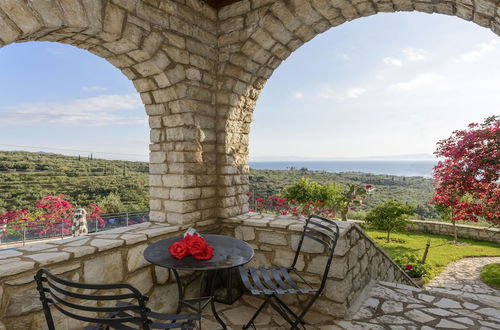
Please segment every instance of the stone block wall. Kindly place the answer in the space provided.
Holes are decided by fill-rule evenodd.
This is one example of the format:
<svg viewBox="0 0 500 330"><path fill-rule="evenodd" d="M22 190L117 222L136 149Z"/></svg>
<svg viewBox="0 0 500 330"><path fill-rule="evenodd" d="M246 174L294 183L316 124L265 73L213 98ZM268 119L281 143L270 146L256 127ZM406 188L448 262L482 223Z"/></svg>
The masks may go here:
<svg viewBox="0 0 500 330"><path fill-rule="evenodd" d="M490 228L466 225L460 224L456 224L457 232L457 236L463 238L467 238L500 243L500 229L496 228ZM408 228L411 231L454 236L454 230L453 225L449 223L429 221L412 220Z"/></svg>
<svg viewBox="0 0 500 330"><path fill-rule="evenodd" d="M319 299L312 309L339 318L344 316L349 307L353 304L361 292L371 280L377 280L393 282L415 286L412 281L371 238L370 239L356 223L337 221L340 229L340 236L336 249L323 296ZM290 266L293 259L303 226L303 219L298 219L288 216L264 215L253 213L243 215L223 220L224 225L223 232L245 241L252 245L255 251L255 257L250 264L254 266L267 266L271 265ZM297 269L305 274L307 279L318 283L323 273L326 256L324 249L320 244L314 242L303 247L305 253L299 258ZM288 296L290 304L299 305L304 298L299 296L296 300Z"/></svg>
<svg viewBox="0 0 500 330"><path fill-rule="evenodd" d="M174 312L177 305L178 292L173 274L164 268L153 266L143 258L143 252L146 247L157 240L181 234L186 228L164 224L145 223L124 228L116 229L86 236L51 241L11 250L0 251L0 329L31 329L36 330L47 329L34 279L37 270L43 268L70 280L91 283L130 283L150 298L148 305L152 310L163 312ZM83 323L68 318L55 310L53 314L57 330L82 329ZM188 296L199 288L195 277L186 279L193 281L187 292ZM199 230L210 231L209 226Z"/></svg>

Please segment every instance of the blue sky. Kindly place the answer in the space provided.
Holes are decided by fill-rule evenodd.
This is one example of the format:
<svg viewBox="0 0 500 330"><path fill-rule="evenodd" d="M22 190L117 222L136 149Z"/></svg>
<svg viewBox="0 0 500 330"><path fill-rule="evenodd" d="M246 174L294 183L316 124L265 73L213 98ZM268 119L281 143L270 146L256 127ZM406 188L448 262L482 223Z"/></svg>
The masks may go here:
<svg viewBox="0 0 500 330"><path fill-rule="evenodd" d="M250 154L252 159L271 157L278 158L350 158L410 154L431 154L438 140L449 136L453 130L463 128L471 121L482 121L485 117L499 113L500 89L500 40L491 31L454 17L416 13L377 14L347 23L323 33L292 54L275 72L262 92L256 108L250 138ZM27 149L4 145L16 145L91 151L99 157L147 160L149 133L146 115L132 83L109 63L83 50L56 43L32 42L6 46L0 52L0 149ZM37 150L58 151L39 147Z"/></svg>

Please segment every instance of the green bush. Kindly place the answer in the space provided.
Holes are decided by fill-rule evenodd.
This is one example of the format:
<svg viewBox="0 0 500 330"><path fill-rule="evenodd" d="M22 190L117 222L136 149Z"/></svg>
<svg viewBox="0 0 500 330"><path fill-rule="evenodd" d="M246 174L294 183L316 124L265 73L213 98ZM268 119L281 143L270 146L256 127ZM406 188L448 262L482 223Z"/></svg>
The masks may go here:
<svg viewBox="0 0 500 330"><path fill-rule="evenodd" d="M405 254L400 257L394 258L394 262L406 273L411 277L414 278L422 277L426 276L429 272L429 268L426 264L422 264L418 258L416 254Z"/></svg>
<svg viewBox="0 0 500 330"><path fill-rule="evenodd" d="M413 206L405 204L399 201L392 200L376 207L368 212L365 218L366 223L370 226L377 229L383 230L387 232L387 242L390 242L390 233L393 231L399 231L405 229L409 222L409 216L413 214Z"/></svg>
<svg viewBox="0 0 500 330"><path fill-rule="evenodd" d="M326 185L322 185L314 181L302 177L300 180L285 188L283 195L286 198L290 200L296 200L300 204L304 204L310 201L314 202L319 201L323 202L328 207L336 208L337 202L343 189L339 185L332 183Z"/></svg>

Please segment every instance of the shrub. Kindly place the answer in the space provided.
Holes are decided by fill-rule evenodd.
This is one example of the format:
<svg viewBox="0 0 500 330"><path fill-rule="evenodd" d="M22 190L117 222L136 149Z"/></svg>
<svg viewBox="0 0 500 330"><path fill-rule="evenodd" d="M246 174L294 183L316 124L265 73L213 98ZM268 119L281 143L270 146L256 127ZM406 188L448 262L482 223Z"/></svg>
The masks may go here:
<svg viewBox="0 0 500 330"><path fill-rule="evenodd" d="M387 242L390 242L390 232L395 231L404 230L409 222L408 217L413 214L413 206L404 204L400 201L392 200L380 205L369 211L364 220L371 226L377 229L383 230L387 232Z"/></svg>
<svg viewBox="0 0 500 330"><path fill-rule="evenodd" d="M405 254L400 257L395 257L394 261L400 268L412 278L416 278L426 276L429 272L429 267L425 264L421 263L416 254Z"/></svg>

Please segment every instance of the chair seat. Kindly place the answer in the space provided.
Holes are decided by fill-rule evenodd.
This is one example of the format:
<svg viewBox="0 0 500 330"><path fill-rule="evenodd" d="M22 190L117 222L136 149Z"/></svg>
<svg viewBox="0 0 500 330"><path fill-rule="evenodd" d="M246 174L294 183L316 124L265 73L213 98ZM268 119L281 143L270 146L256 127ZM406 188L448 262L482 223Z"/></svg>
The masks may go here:
<svg viewBox="0 0 500 330"><path fill-rule="evenodd" d="M285 267L280 267L273 266L269 267L261 267L257 268L247 267L240 267L239 269L242 281L246 288L254 295L258 295L263 294L267 295L278 294L295 294L300 293L305 294L318 291L317 289L310 287L301 287L293 280L289 269Z"/></svg>

